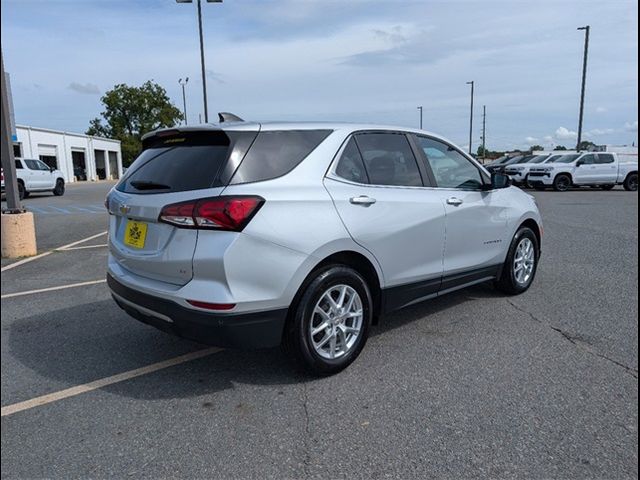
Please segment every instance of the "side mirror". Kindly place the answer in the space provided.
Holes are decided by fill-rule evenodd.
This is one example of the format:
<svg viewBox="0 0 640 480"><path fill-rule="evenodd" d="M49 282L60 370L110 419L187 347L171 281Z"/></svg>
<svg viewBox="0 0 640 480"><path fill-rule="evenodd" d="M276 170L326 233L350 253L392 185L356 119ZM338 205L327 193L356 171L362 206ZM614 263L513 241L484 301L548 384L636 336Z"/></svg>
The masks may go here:
<svg viewBox="0 0 640 480"><path fill-rule="evenodd" d="M493 172L491 176L491 189L500 189L507 188L512 185L511 178L507 175L500 172Z"/></svg>

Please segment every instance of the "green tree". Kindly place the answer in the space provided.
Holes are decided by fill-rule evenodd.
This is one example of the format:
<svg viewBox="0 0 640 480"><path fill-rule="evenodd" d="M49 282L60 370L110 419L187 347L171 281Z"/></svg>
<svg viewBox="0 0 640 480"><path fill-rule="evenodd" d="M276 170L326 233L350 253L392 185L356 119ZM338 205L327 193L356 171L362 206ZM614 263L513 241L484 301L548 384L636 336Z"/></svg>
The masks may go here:
<svg viewBox="0 0 640 480"><path fill-rule="evenodd" d="M543 147L539 145L534 145L530 147L530 152L539 151L544 151L544 147Z"/></svg>
<svg viewBox="0 0 640 480"><path fill-rule="evenodd" d="M488 152L481 144L479 147L478 145L476 156L477 158L481 158L485 157L488 153Z"/></svg>
<svg viewBox="0 0 640 480"><path fill-rule="evenodd" d="M554 149L554 151L565 151L568 149L565 146L561 145L557 145Z"/></svg>
<svg viewBox="0 0 640 480"><path fill-rule="evenodd" d="M577 150L580 151L586 150L587 151L592 151L596 146L593 142L589 141L581 141L579 145L577 146Z"/></svg>
<svg viewBox="0 0 640 480"><path fill-rule="evenodd" d="M94 118L86 132L89 135L101 136L121 140L123 165L128 167L141 150L141 137L145 134L158 128L174 126L182 120L183 116L179 109L172 104L164 88L150 80L139 87L122 84L116 85L100 99L106 109L101 114L101 118Z"/></svg>

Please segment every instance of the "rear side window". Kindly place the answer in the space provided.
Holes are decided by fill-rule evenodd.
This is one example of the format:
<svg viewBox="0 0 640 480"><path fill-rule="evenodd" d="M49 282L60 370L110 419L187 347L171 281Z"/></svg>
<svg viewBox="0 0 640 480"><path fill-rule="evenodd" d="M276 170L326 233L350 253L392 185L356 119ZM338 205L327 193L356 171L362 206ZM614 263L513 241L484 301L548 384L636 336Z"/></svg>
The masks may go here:
<svg viewBox="0 0 640 480"><path fill-rule="evenodd" d="M357 146L353 137L349 141L342 154L336 169L336 175L346 180L364 184L369 183L363 161Z"/></svg>
<svg viewBox="0 0 640 480"><path fill-rule="evenodd" d="M423 186L422 180L415 157L405 134L381 133L363 133L356 136L356 140L371 184L376 185L405 186Z"/></svg>
<svg viewBox="0 0 640 480"><path fill-rule="evenodd" d="M599 153L597 156L597 163L602 164L614 163L614 156L611 154L607 154Z"/></svg>
<svg viewBox="0 0 640 480"><path fill-rule="evenodd" d="M120 191L141 194L165 193L205 189L222 185L221 176L227 164L236 137L243 135L256 136L251 132L229 132L215 131L211 132L178 133L162 137L153 137L145 142L145 149L128 169L126 175L115 188Z"/></svg>
<svg viewBox="0 0 640 480"><path fill-rule="evenodd" d="M283 131L265 131L259 133L244 159L231 179L231 184L241 184L268 180L283 176L292 170L331 134L331 130L285 130Z"/></svg>

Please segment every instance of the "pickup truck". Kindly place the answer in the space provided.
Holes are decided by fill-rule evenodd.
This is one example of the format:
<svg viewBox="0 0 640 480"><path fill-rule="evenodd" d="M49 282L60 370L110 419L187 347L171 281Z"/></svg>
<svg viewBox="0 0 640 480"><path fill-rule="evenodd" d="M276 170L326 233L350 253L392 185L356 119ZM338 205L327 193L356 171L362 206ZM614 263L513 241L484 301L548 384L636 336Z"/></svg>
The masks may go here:
<svg viewBox="0 0 640 480"><path fill-rule="evenodd" d="M51 168L41 160L35 159L26 159L16 158L15 161L19 195L20 199L27 198L31 192L45 192L49 191L58 196L64 195L65 189L65 184L62 172L56 169ZM4 195L5 190L4 175L2 171L1 191Z"/></svg>
<svg viewBox="0 0 640 480"><path fill-rule="evenodd" d="M626 191L637 191L638 181L638 163L620 163L616 153L590 152L564 154L551 163L530 167L527 183L534 188L540 190L550 187L557 191L565 191L572 187L584 186L599 187L605 190L610 190L616 185L623 185Z"/></svg>

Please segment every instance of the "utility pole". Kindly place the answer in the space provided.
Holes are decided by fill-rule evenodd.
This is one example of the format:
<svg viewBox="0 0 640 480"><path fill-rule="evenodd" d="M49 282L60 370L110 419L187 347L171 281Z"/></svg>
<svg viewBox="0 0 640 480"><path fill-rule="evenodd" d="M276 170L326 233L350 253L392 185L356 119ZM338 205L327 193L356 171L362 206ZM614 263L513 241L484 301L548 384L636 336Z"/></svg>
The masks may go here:
<svg viewBox="0 0 640 480"><path fill-rule="evenodd" d="M473 121L473 113L474 91L474 81L467 82L467 84L472 86L471 87L471 96L470 117L470 121L469 142L469 155L472 155L472 143Z"/></svg>
<svg viewBox="0 0 640 480"><path fill-rule="evenodd" d="M1 60L1 65L2 85L1 89L2 101L2 117L1 160L5 182L7 209L7 213L15 213L23 211L20 202L17 181L11 129L11 124L9 116L9 108L7 87L3 59L3 54L0 54Z"/></svg>
<svg viewBox="0 0 640 480"><path fill-rule="evenodd" d="M419 127L421 130L423 127L423 108L422 106L418 106L417 108L419 111L420 112Z"/></svg>
<svg viewBox="0 0 640 480"><path fill-rule="evenodd" d="M203 32L202 21L201 0L197 0L197 8L199 32L200 51L201 69L203 90L204 112L204 117L205 123L208 123L207 89L206 84L206 77L205 62L204 51ZM192 3L194 0L176 0L177 3ZM205 0L209 3L222 3L223 0Z"/></svg>
<svg viewBox="0 0 640 480"><path fill-rule="evenodd" d="M587 63L590 28L589 24L588 26L576 28L579 30L585 30L585 39L584 50L583 65L582 80L581 93L580 106L579 121L578 132L577 145L576 149L579 150L580 145L582 141L583 116L584 112L584 105L586 82Z"/></svg>
<svg viewBox="0 0 640 480"><path fill-rule="evenodd" d="M185 125L188 125L187 117L186 102L185 87L189 80L187 76L184 81L184 83L182 79L183 78L179 79L179 84L180 84L182 88L183 106L183 111L184 121Z"/></svg>
<svg viewBox="0 0 640 480"><path fill-rule="evenodd" d="M483 117L482 138L482 151L483 163L485 162L486 158L486 105L483 105Z"/></svg>

